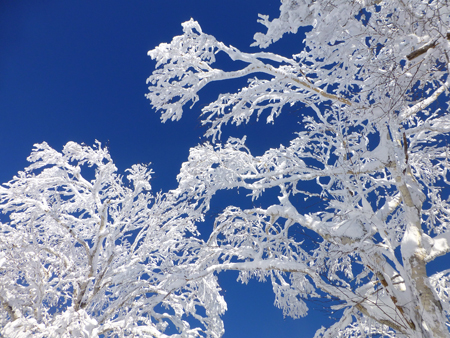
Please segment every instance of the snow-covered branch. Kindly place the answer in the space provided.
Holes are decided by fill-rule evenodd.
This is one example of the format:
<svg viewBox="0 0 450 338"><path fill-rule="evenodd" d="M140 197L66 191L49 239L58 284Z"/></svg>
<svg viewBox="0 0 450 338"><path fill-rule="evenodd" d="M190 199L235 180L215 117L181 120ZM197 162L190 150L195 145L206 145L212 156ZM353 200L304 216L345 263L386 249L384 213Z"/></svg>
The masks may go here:
<svg viewBox="0 0 450 338"><path fill-rule="evenodd" d="M301 93L305 91L309 92L308 96L317 94L325 99L333 100L344 104L351 105L350 101L326 91L315 85L305 75L300 66L296 61L270 53L261 52L252 54L239 51L236 47L228 46L215 40L215 38L202 32L200 25L192 19L182 24L184 35L175 37L170 44L163 43L147 53L157 61L157 68L147 80L151 85L147 97L157 110L163 110L162 117L163 122L169 119L178 120L182 117L183 106L190 101L194 104L198 99L198 93L208 82L244 77L252 74L263 73L273 77L272 83L276 85L281 82L281 87L290 86L296 92ZM225 53L234 61L243 61L249 65L237 71L225 71L210 67L215 61L215 54L221 52ZM262 61L267 60L281 64L278 68ZM251 98L243 98L245 103Z"/></svg>

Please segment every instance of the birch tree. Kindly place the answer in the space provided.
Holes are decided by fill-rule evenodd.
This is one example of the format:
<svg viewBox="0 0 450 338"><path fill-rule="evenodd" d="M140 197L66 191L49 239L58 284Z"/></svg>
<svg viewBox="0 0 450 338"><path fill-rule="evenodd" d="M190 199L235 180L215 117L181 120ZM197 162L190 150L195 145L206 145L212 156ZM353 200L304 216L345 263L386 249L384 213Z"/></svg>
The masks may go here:
<svg viewBox="0 0 450 338"><path fill-rule="evenodd" d="M68 142L60 154L45 143L37 144L28 160L32 163L9 182L0 187L0 209L3 213L0 233L0 336L5 337L195 337L219 337L224 331L219 315L226 309L214 274L200 279L190 278L198 274L196 262L201 260L200 248L203 242L195 238L196 231L194 222L201 216L185 200L176 198L170 193L151 194L150 180L152 172L145 165L135 165L128 169L126 177L120 176L107 150L98 144L94 147Z"/></svg>
<svg viewBox="0 0 450 338"><path fill-rule="evenodd" d="M153 106L162 113L162 121L181 119L183 110L199 101L200 90L210 82L245 77L249 84L233 93L223 93L213 102L202 109L201 115L210 141L191 149L188 161L182 165L177 193L188 195L201 213L208 212L211 198L221 189L244 189L253 200L274 190L279 194L279 203L246 209L230 205L217 217L205 248L210 254L210 261L203 261L202 276L208 276L222 270L239 270L241 282L255 277L272 281L275 303L285 314L295 318L304 316L309 312L305 299L329 297L332 309L342 316L333 326L319 330L315 337L448 337L449 295L449 269L444 268L433 274L427 272L427 265L450 251L449 160L448 140L450 124L447 112L448 91L450 8L446 0L347 1L282 0L278 19L259 14L259 22L267 28L266 33L255 33L253 46L267 51L245 52L217 40L203 31L199 23L193 20L183 23L183 34L148 52L158 65L148 80L150 87L147 96ZM294 105L303 104L303 116L299 117L298 132L289 145L267 150L262 156L253 156L242 138L230 138L222 144L220 138L223 125L247 123L252 117L264 117L272 124L283 111ZM306 31L305 47L292 57L270 53L270 46L286 34ZM226 55L241 69L228 72L214 67L215 55L219 53Z"/></svg>

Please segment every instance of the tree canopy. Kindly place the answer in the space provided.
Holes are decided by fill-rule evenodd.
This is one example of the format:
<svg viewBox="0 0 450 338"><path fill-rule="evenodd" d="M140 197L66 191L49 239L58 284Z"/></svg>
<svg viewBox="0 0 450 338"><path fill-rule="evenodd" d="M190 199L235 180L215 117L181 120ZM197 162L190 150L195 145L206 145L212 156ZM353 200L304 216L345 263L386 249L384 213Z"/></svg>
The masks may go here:
<svg viewBox="0 0 450 338"><path fill-rule="evenodd" d="M269 51L245 52L214 39L193 19L182 24L184 33L148 52L157 64L149 79L148 99L161 114L162 121L177 120L200 99L201 89L211 82L239 78L248 78L248 84L233 93L224 93L200 111L208 141L194 147L180 171L177 188L166 193L150 194L150 171L143 165L132 166L124 184L106 149L68 143L61 154L44 144L37 145L29 159L33 163L0 189L0 208L6 215L0 231L0 282L4 288L0 290L2 335L22 337L31 332L35 336L67 335L219 337L225 332L220 316L227 308L216 279L218 272L237 269L241 282L254 278L271 280L276 304L285 315L297 318L308 314L307 300L327 297L331 308L342 316L333 326L318 330L316 337L382 336L389 337L448 337L450 268L428 273L427 265L450 251L448 169L448 136L450 125L447 113L450 24L450 8L444 0L356 1L283 0L278 19L259 14L267 33L255 33L253 47L268 48L288 33L305 32L305 47L293 56L277 55ZM275 123L278 116L296 104L302 107L297 134L288 146L269 149L261 156L253 156L243 138L230 137L222 143L220 134L227 124L239 125L265 116L268 123ZM275 191L279 202L246 209L231 202L215 219L212 232L200 234L196 225L203 220L217 191L237 188L254 201ZM218 53L228 56L240 68L231 71L213 67ZM178 333L165 330L172 325ZM88 177L80 175L83 167Z"/></svg>
<svg viewBox="0 0 450 338"><path fill-rule="evenodd" d="M410 337L448 337L447 322L448 301L445 297L448 270L431 275L426 273L426 264L449 251L447 187L448 149L446 140L450 125L446 113L446 92L448 88L449 6L444 1L282 1L279 18L272 19L260 14L260 22L267 27L267 33L256 33L254 45L265 49L287 33L296 33L300 27L307 27L304 49L290 58L266 52L247 53L228 46L203 32L199 24L192 20L183 24L184 34L148 52L159 64L149 79L149 98L156 109L162 110L162 120L179 119L186 103L198 101L198 92L209 82L252 75L247 86L234 93L221 94L218 99L201 110L212 144L204 144L193 149L179 176L179 191L188 191L207 209L210 198L219 189L242 188L255 200L271 188L279 188L279 204L246 210L231 205L216 220L215 227L208 242L215 248L218 269L238 269L244 281L252 275L262 275L271 279L278 304L287 314L295 317L305 315L307 311L303 298L320 297L323 292L337 301L335 308L343 309L342 319L330 328L317 334L330 337L368 334L403 335ZM310 108L301 121L298 134L288 147L269 149L263 156L252 156L243 139L229 139L224 146L215 143L224 124L247 122L254 113L259 117L267 112L267 121L272 122L288 106L299 102ZM245 67L232 72L213 68L216 53L225 53L234 61L244 61ZM293 228L303 229L305 233L312 232L321 239L309 247L293 235ZM321 204L317 211L307 211L292 202L294 196Z"/></svg>

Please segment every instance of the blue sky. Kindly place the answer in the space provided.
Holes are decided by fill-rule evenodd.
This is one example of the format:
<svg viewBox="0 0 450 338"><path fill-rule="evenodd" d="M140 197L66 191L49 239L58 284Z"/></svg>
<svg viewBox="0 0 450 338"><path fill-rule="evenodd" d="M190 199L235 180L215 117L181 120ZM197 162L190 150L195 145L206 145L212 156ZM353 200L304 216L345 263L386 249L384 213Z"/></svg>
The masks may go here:
<svg viewBox="0 0 450 338"><path fill-rule="evenodd" d="M34 143L45 141L59 151L68 140L92 145L96 139L109 146L112 157L121 172L135 163L150 163L155 173L152 185L154 189L165 191L176 187L176 177L182 162L187 159L189 148L205 141L198 117L201 107L217 97L220 92L237 90L239 82L215 83L200 92L200 101L191 110L187 109L181 121L162 124L144 96L147 91L146 80L156 65L147 55L147 51L181 33L181 23L193 18L199 22L204 32L213 35L219 40L248 52L258 50L250 46L255 32L264 31L264 27L257 23L257 13L268 14L272 18L278 15L279 2L275 0L232 0L220 1L208 0L177 1L141 0L126 1L2 0L0 6L0 182L6 182L27 165L26 158L30 153ZM283 319L282 311L273 306L274 297L269 283L250 282L247 286L234 282L238 274L229 273L219 276L229 308L224 318L227 338L254 337L312 337L320 325L329 325L328 314L321 311L322 303L310 304L311 314L301 320ZM247 143L254 154L259 155L266 149L288 143L296 129L300 113L292 108L285 113L272 125L254 121L248 126L228 127L224 134L236 136L248 135ZM299 34L286 37L267 50L289 56L300 51L303 36ZM219 212L221 207L232 195L224 192L212 206L212 212ZM206 223L200 226L203 231L208 231L210 224Z"/></svg>

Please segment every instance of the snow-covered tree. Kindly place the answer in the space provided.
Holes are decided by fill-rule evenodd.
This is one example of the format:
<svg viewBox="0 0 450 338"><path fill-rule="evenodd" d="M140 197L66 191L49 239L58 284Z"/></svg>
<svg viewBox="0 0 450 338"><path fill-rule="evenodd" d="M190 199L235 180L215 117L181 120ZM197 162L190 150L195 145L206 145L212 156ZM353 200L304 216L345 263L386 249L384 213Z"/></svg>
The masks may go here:
<svg viewBox="0 0 450 338"><path fill-rule="evenodd" d="M210 251L210 261L202 268L204 277L222 270L238 270L243 283L252 277L267 278L272 282L276 303L287 316L300 317L307 314L308 309L304 299L329 296L333 309L342 317L336 324L318 331L316 337L364 337L368 336L405 337L449 337L448 320L450 309L450 270L445 267L433 274L427 272L427 265L450 251L449 148L450 121L447 113L450 27L450 6L446 0L401 0L397 1L369 0L281 0L280 17L271 20L265 15L260 15L260 22L267 27L267 33L256 33L253 47L266 48L288 33L306 32L305 47L292 57L262 51L249 53L223 43L204 32L194 19L184 23L182 34L148 52L158 65L148 80L150 86L147 96L155 108L162 112L162 121L180 119L184 108L198 100L198 92L210 82L243 77L248 78L248 85L233 93L224 93L202 110L203 122L208 128L206 134L212 142L193 148L179 175L178 195L186 194L201 212L206 212L215 193L222 189L246 189L250 197L256 199L274 189L279 190L279 203L257 208L245 209L230 205L216 219L205 250ZM272 122L293 104L305 107L296 136L289 145L267 150L262 156L252 156L243 139L231 138L223 144L219 142L222 127L228 123L240 124L267 114L267 121ZM215 56L218 52L227 55L241 69L230 71L214 68Z"/></svg>
<svg viewBox="0 0 450 338"><path fill-rule="evenodd" d="M209 275L198 279L197 262L202 260L200 249L204 242L195 238L195 222L201 217L186 201L171 194L151 194L149 181L152 172L145 165L135 165L127 170L126 181L118 174L107 149L97 144L94 148L69 142L60 153L43 143L37 145L28 159L32 164L0 188L0 209L3 213L0 225L0 336L5 337L167 337L164 330L176 337L219 337L223 331L220 315L226 309L215 276Z"/></svg>

